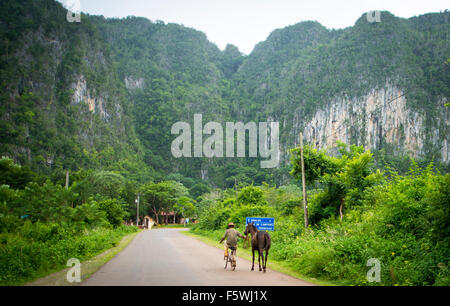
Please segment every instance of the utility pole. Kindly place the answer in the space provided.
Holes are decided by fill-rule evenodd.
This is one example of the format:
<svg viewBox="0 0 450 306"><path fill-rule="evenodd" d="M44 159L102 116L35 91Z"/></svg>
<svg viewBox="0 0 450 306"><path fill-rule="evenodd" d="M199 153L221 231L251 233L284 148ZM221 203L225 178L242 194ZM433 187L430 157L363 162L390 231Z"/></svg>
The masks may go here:
<svg viewBox="0 0 450 306"><path fill-rule="evenodd" d="M304 216L305 228L308 228L309 225L308 220L308 210L307 201L306 184L305 177L304 164L303 145L303 133L300 133L300 142L301 162L302 181L303 193L303 198Z"/></svg>
<svg viewBox="0 0 450 306"><path fill-rule="evenodd" d="M66 171L66 176L65 189L67 190L69 187L69 171Z"/></svg>
<svg viewBox="0 0 450 306"><path fill-rule="evenodd" d="M140 225L139 224L139 207L140 195L139 192L136 201L135 199L137 206L137 211L136 222L136 226Z"/></svg>
<svg viewBox="0 0 450 306"><path fill-rule="evenodd" d="M235 203L237 203L237 200L238 196L237 193L238 195L237 188L237 180L235 177L235 182L234 186L235 192Z"/></svg>
<svg viewBox="0 0 450 306"><path fill-rule="evenodd" d="M65 189L68 190L69 188L69 172L67 169L66 174ZM73 209L73 200L71 206ZM67 200L65 200L65 204L67 204Z"/></svg>

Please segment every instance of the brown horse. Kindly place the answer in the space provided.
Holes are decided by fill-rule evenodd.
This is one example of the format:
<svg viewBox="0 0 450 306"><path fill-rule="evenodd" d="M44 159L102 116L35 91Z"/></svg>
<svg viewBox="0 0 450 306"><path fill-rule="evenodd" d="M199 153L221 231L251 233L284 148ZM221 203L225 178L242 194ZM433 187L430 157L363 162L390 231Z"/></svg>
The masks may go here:
<svg viewBox="0 0 450 306"><path fill-rule="evenodd" d="M264 270L264 274L266 271L266 267L268 256L269 251L271 244L271 238L267 232L260 232L253 223L249 223L246 227L244 234L245 234L246 238L250 232L252 239L251 241L253 258L252 263L252 267L251 271L255 271L254 270L255 250L258 250L259 258L258 256L259 267L259 271ZM261 267L261 258L262 256L263 270ZM264 250L267 252L264 258Z"/></svg>

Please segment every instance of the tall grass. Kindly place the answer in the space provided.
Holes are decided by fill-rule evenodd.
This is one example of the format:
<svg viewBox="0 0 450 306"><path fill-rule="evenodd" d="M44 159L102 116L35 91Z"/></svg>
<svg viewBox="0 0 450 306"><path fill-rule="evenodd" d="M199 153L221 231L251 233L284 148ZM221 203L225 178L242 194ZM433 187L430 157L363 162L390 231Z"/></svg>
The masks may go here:
<svg viewBox="0 0 450 306"><path fill-rule="evenodd" d="M109 248L116 246L124 236L137 231L137 228L133 227L120 226L114 229L104 227L91 230L86 230L80 233L71 230L55 224L47 224L26 222L17 232L0 234L0 285L21 285L36 278L41 277L50 273L65 268L68 260L72 258L76 258L82 261L90 258Z"/></svg>

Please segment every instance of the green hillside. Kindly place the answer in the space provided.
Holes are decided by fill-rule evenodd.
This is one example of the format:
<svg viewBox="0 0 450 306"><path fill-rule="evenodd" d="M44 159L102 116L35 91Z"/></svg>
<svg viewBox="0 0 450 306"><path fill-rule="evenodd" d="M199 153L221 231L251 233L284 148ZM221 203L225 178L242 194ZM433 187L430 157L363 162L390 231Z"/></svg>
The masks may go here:
<svg viewBox="0 0 450 306"><path fill-rule="evenodd" d="M181 25L135 17L119 19L82 14L80 23L66 21L67 10L55 0L11 0L0 2L0 285L19 285L64 267L68 258L87 259L117 244L123 236L138 231L130 222L148 215L161 224L168 222L167 213L175 212L177 222L187 218L200 222L191 229L201 235L219 238L228 222L234 222L243 231L246 216L276 217L277 227L273 235L272 256L301 275L347 285L368 285L366 275L368 258L382 260L382 285L449 285L449 114L450 75L449 12L433 13L406 19L381 11L381 22L369 22L364 14L350 28L331 30L316 22L308 21L275 30L247 56L230 44L223 51L208 40L204 33ZM171 155L172 127L177 121L193 124L195 114L203 114L203 125L214 121L224 126L226 122L278 122L280 130L280 165L272 169L261 169L260 158L176 158ZM299 132L305 135L306 195L300 189ZM303 227L304 214L302 206L304 195L309 199L309 227Z"/></svg>
<svg viewBox="0 0 450 306"><path fill-rule="evenodd" d="M2 4L2 74L2 154L10 156L38 171L90 168L113 169L120 166L122 172L137 172L145 168L156 180L174 174L201 181L203 175L211 186L224 187L235 185L233 181L282 184L289 181L287 166L288 161L287 150L298 143L298 134L317 111L332 101L340 98L357 99L388 84L404 92L408 108L421 114L423 134L419 136L425 145L417 153L422 160L448 161L442 150L448 127L445 122L449 111L442 109L449 94L448 49L448 12L429 14L409 19L398 18L387 12L382 12L382 23L371 23L363 16L351 27L341 30L329 30L315 22L304 22L272 32L266 40L258 44L249 56L244 56L231 44L222 52L200 32L180 25L149 21L144 18L107 19L103 17L83 15L81 24L65 22L66 11L56 2L40 0L28 3L11 1ZM282 163L279 170L265 171L259 169L257 160L196 159L174 159L169 150L172 139L171 126L178 121L192 122L195 113L202 113L204 122L277 121L282 122L281 135ZM388 145L383 139L388 131L381 131L376 149L386 159L407 155L404 145ZM361 123L349 142L365 146L366 127ZM82 96L77 98L77 86L81 85ZM344 129L350 129L350 125L344 123ZM362 122L368 118L357 117Z"/></svg>

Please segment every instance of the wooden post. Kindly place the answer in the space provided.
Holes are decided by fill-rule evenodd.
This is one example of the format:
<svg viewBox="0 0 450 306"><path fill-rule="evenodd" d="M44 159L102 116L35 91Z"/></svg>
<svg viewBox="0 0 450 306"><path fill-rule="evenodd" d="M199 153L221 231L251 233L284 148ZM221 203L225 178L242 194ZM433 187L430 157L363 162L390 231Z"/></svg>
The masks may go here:
<svg viewBox="0 0 450 306"><path fill-rule="evenodd" d="M66 176L65 189L67 190L69 186L69 171L66 171Z"/></svg>
<svg viewBox="0 0 450 306"><path fill-rule="evenodd" d="M300 133L300 142L301 162L302 182L303 195L303 199L304 215L305 228L308 228L309 225L308 220L308 210L307 201L306 184L305 177L304 164L303 145L303 133Z"/></svg>
<svg viewBox="0 0 450 306"><path fill-rule="evenodd" d="M136 224L136 226L139 226L139 208L140 194L138 194L138 196L136 200L137 208Z"/></svg>
<svg viewBox="0 0 450 306"><path fill-rule="evenodd" d="M66 171L66 178L65 185L65 189L68 190L69 186L69 171ZM73 202L72 200L71 206L73 209ZM65 200L65 204L67 204L67 200Z"/></svg>
<svg viewBox="0 0 450 306"><path fill-rule="evenodd" d="M237 180L235 177L235 182L234 186L235 192L235 203L237 203L238 194L237 189Z"/></svg>

